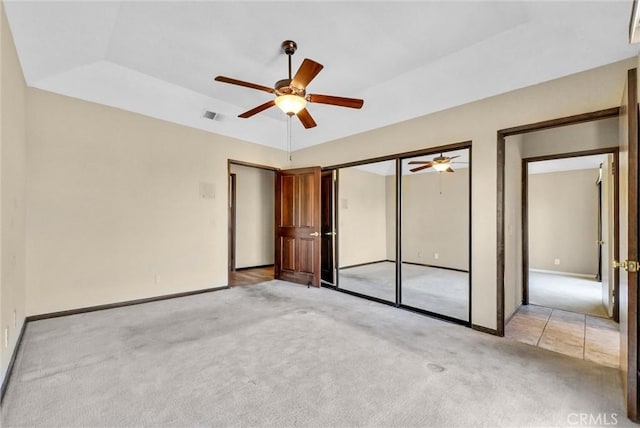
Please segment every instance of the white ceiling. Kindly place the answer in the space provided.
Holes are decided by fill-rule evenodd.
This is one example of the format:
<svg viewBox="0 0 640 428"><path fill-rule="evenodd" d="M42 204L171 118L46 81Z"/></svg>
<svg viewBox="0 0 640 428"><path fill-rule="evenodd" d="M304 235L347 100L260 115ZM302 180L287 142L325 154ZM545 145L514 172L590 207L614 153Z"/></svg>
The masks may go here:
<svg viewBox="0 0 640 428"><path fill-rule="evenodd" d="M38 88L281 149L286 149L286 116L275 108L246 120L235 116L270 99L267 93L212 81L215 75L224 75L268 86L286 77L286 56L279 51L282 40L295 39L299 48L294 58L294 70L306 56L326 66L307 89L313 93L365 98L362 111L316 104L308 106L319 127L306 130L295 120L292 133L295 150L412 118L624 59L637 54L639 48L628 44L628 27L632 6L630 1L548 1L526 2L497 1L331 2L238 2L173 2L163 1L121 2L73 1L69 2L4 0L5 7L27 83ZM213 121L201 117L204 108L219 113Z"/></svg>
<svg viewBox="0 0 640 428"><path fill-rule="evenodd" d="M606 154L599 155L584 156L550 160L544 161L530 162L528 165L528 174L539 174L555 172L589 169L598 169L601 163L605 162L608 155Z"/></svg>

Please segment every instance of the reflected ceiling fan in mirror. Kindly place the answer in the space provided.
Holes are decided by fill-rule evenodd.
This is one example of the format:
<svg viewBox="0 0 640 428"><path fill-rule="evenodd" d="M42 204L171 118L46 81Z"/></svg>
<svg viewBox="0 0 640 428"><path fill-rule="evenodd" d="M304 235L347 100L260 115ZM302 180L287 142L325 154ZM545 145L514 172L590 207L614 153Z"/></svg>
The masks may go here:
<svg viewBox="0 0 640 428"><path fill-rule="evenodd" d="M429 161L411 161L407 163L412 164L422 165L417 167L410 169L411 172L416 172L430 168L432 168L439 172L455 172L451 166L451 165L455 163L468 163L466 162L452 162L452 160L460 157L459 155L450 157L444 156L441 152L440 156L438 156Z"/></svg>
<svg viewBox="0 0 640 428"><path fill-rule="evenodd" d="M288 78L277 81L273 88L222 76L215 77L216 81L242 86L274 94L275 98L241 114L237 117L248 118L273 106L277 106L288 116L296 115L306 129L315 127L316 123L306 108L307 102L325 104L351 108L360 109L365 101L361 99L349 98L317 94L306 94L307 86L317 75L323 69L322 65L306 57L294 76L292 77L291 59L297 48L297 43L291 40L286 40L281 45L282 49L288 57Z"/></svg>

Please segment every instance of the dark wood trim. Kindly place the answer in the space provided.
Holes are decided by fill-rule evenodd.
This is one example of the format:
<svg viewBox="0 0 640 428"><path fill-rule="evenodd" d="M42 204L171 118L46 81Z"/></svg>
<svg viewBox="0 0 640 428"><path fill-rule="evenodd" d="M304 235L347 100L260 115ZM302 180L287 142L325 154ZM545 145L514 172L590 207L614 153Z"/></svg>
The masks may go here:
<svg viewBox="0 0 640 428"><path fill-rule="evenodd" d="M2 403L10 381L16 359L22 343L23 339L27 326L27 318L23 322L23 323L13 351L1 386L0 387L0 406Z"/></svg>
<svg viewBox="0 0 640 428"><path fill-rule="evenodd" d="M638 260L638 145L638 123L637 68L629 69L627 75L628 89L627 112L629 124L628 129L628 184L627 188L628 198L628 244L627 259L633 261ZM638 379L639 375L638 348L638 273L628 272L628 305L627 348L628 352L627 383L627 416L636 423L640 420L639 390Z"/></svg>
<svg viewBox="0 0 640 428"><path fill-rule="evenodd" d="M468 281L468 306L469 304L468 313L468 326L470 327L472 324L473 293L472 278L471 271L472 273L473 260L472 253L473 237L472 233L473 229L472 188L472 169L473 165L472 156L472 145L470 145L468 149L469 153L468 174L468 214L468 228L469 226L468 235L468 274L469 272Z"/></svg>
<svg viewBox="0 0 640 428"><path fill-rule="evenodd" d="M612 108L586 113L559 118L510 128L499 130L498 133L505 137L512 135L522 134L532 132L571 125L603 119L618 117L620 112L620 107L612 107Z"/></svg>
<svg viewBox="0 0 640 428"><path fill-rule="evenodd" d="M339 224L339 207L340 203L339 194L339 169L336 169L334 173L334 199L335 197L334 206L334 225L333 225L335 234L334 239L334 257L336 266L335 275L335 289L339 288L340 275L339 274L339 263L340 259L339 257L340 253L339 242L340 241L339 237L340 231L338 226Z"/></svg>
<svg viewBox="0 0 640 428"><path fill-rule="evenodd" d="M613 163L614 180L614 238L615 242L614 249L614 260L620 260L619 246L620 240L620 197L619 193L620 189L619 178L620 177L619 170L619 151L615 151ZM620 269L614 269L614 297L613 320L619 323L619 310L620 294L619 290L620 278Z"/></svg>
<svg viewBox="0 0 640 428"><path fill-rule="evenodd" d="M412 157L429 155L442 153L455 150L459 150L469 148L471 147L471 141L464 141L435 147L431 148L412 151L393 154L372 158L323 167L322 171L357 166L372 163L393 160L400 158L403 159Z"/></svg>
<svg viewBox="0 0 640 428"><path fill-rule="evenodd" d="M245 267L237 268L236 267L235 271L242 271L254 269L266 268L270 267L274 267L274 266L273 262L272 264L268 264Z"/></svg>
<svg viewBox="0 0 640 428"><path fill-rule="evenodd" d="M390 260L384 259L385 260L380 260L350 265L342 267L339 267L338 270L342 270L354 268L369 265L386 262L390 262Z"/></svg>
<svg viewBox="0 0 640 428"><path fill-rule="evenodd" d="M396 165L395 188L395 251L396 261L402 261L402 180L402 158L396 158L395 161ZM395 303L397 307L402 305L402 263L396 263L395 267L396 269L395 296Z"/></svg>
<svg viewBox="0 0 640 428"><path fill-rule="evenodd" d="M499 336L504 336L504 290L505 236L504 232L505 224L505 196L504 192L505 184L505 138L508 136L532 132L564 126L620 116L620 107L612 107L612 108L555 119L525 125L502 129L497 131L497 205L496 209L497 225L497 270L496 274L497 302L497 326L496 330Z"/></svg>
<svg viewBox="0 0 640 428"><path fill-rule="evenodd" d="M232 159L228 159L228 164L231 165L235 165L254 168L266 170L275 172L280 171L280 168L278 168L266 165L259 164Z"/></svg>
<svg viewBox="0 0 640 428"><path fill-rule="evenodd" d="M170 294L146 298L132 300L100 305L55 312L29 316L26 319L27 322L37 321L47 319L92 312L142 304L177 298L190 296L229 289L229 286L222 286L220 287L216 287L191 291Z"/></svg>
<svg viewBox="0 0 640 428"><path fill-rule="evenodd" d="M489 328L474 324L470 324L472 329L480 332L489 334L497 336L502 336L500 335L499 335L497 330Z"/></svg>
<svg viewBox="0 0 640 428"><path fill-rule="evenodd" d="M563 159L577 157L589 156L594 155L615 153L619 152L619 146L614 146L612 147L600 148L580 151L561 153L550 155L546 155L533 157L523 158L523 160L529 163L534 162L542 161Z"/></svg>
<svg viewBox="0 0 640 428"><path fill-rule="evenodd" d="M521 229L522 237L521 241L522 245L522 304L527 305L529 304L529 289L528 285L529 281L529 252L528 201L528 162L522 158L521 163Z"/></svg>
<svg viewBox="0 0 640 428"><path fill-rule="evenodd" d="M237 205L237 177L235 173L229 173L229 226L229 263L228 270L231 272L236 270L236 247Z"/></svg>
<svg viewBox="0 0 640 428"><path fill-rule="evenodd" d="M498 131L497 144L497 187L496 191L497 205L496 215L497 221L497 253L496 278L497 288L496 303L497 307L496 316L496 334L502 338L504 335L504 284L505 262L505 235L504 231L505 225L505 160L506 156L505 147L505 136Z"/></svg>

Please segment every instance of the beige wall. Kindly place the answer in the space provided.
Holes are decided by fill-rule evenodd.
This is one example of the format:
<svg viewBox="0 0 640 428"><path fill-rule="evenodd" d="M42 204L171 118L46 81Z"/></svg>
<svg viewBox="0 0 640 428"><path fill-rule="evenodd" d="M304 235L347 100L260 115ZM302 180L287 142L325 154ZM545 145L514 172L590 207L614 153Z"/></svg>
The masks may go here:
<svg viewBox="0 0 640 428"><path fill-rule="evenodd" d="M231 172L236 174L236 268L260 266L274 263L274 230L275 220L274 216L275 180L275 173L272 171L237 165L232 165Z"/></svg>
<svg viewBox="0 0 640 428"><path fill-rule="evenodd" d="M522 195L522 184L521 180L523 135L516 135L507 138L505 146L505 250L504 311L506 320L516 311L522 302Z"/></svg>
<svg viewBox="0 0 640 428"><path fill-rule="evenodd" d="M360 170L354 167L339 169L338 191L339 223L338 229L339 249L339 267L345 267L363 263L385 260L387 255L386 186L386 176Z"/></svg>
<svg viewBox="0 0 640 428"><path fill-rule="evenodd" d="M469 169L457 169L454 173L429 173L404 175L402 183L402 236L402 251L403 261L464 270L469 270ZM438 258L434 258L437 252Z"/></svg>
<svg viewBox="0 0 640 428"><path fill-rule="evenodd" d="M25 83L15 49L2 4L0 3L0 147L0 226L0 273L1 277L0 292L0 320L1 324L0 343L0 384L3 380L13 351L25 317L25 188L26 176L25 95ZM4 343L5 330L8 337L8 347Z"/></svg>
<svg viewBox="0 0 640 428"><path fill-rule="evenodd" d="M525 158L574 152L595 149L617 147L618 143L617 139L618 135L618 118L610 118L601 120L588 122L529 133L523 135L523 157Z"/></svg>
<svg viewBox="0 0 640 428"><path fill-rule="evenodd" d="M226 285L227 281L227 234L228 224L227 159L231 158L277 167L286 160L285 152L184 127L112 108L61 96L30 88L27 92L28 134L29 147L27 161L29 172L27 211L27 314L37 314ZM209 191L201 196L202 185Z"/></svg>
<svg viewBox="0 0 640 428"><path fill-rule="evenodd" d="M627 69L637 66L637 57L623 61L450 109L341 139L325 144L298 151L294 157L295 166L335 164L471 140L473 145L472 196L472 275L473 291L472 323L489 328L496 328L496 309L497 233L496 229L497 183L497 157L496 130L618 106Z"/></svg>
<svg viewBox="0 0 640 428"><path fill-rule="evenodd" d="M232 158L276 166L285 164L284 152L178 126L146 117L29 88L26 101L27 125L27 248L28 272L26 282L27 314L35 314L221 285L226 284L227 242L226 158ZM474 161L472 199L473 323L490 328L496 328L496 130L503 128L617 106L627 69L636 65L636 58L610 65L353 136L296 152L294 166L327 165L469 140L473 142ZM199 191L200 183L212 184L214 198L202 198ZM6 50L3 36L3 73L12 49ZM20 198L15 196L15 221L19 222ZM10 299L20 303L20 286ZM6 217L6 199L3 194L2 223ZM1 307L6 307L7 295L1 294ZM10 173L19 184L20 170ZM387 254L385 237L383 257ZM2 322L8 318L3 309Z"/></svg>
<svg viewBox="0 0 640 428"><path fill-rule="evenodd" d="M598 238L597 233L598 198L596 182L599 173L598 169L557 172L541 174L529 174L528 191L529 261L529 268L595 276L598 264L596 242ZM559 259L560 265L554 265L554 259Z"/></svg>

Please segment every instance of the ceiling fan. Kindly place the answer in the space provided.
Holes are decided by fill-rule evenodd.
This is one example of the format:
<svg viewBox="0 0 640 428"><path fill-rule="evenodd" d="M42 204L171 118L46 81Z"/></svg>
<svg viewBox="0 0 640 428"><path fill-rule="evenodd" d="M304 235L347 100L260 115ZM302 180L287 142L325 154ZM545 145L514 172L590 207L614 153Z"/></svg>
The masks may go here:
<svg viewBox="0 0 640 428"><path fill-rule="evenodd" d="M450 157L444 156L441 152L440 156L438 156L429 161L411 161L407 163L412 164L418 164L422 166L410 169L411 172L416 172L433 167L436 171L441 172L454 172L451 166L452 163L467 163L465 162L452 162L453 159L460 157L459 155Z"/></svg>
<svg viewBox="0 0 640 428"><path fill-rule="evenodd" d="M237 117L248 118L273 106L277 106L286 114L290 116L296 115L306 129L318 126L306 108L307 102L333 105L358 109L362 107L364 101L360 99L306 93L306 87L317 75L323 69L322 65L306 57L292 79L291 57L297 49L297 43L291 40L285 40L281 46L288 58L288 78L277 81L274 88L264 86L235 79L223 76L214 77L216 81L242 86L267 92L276 95L275 99L269 101L243 113Z"/></svg>

